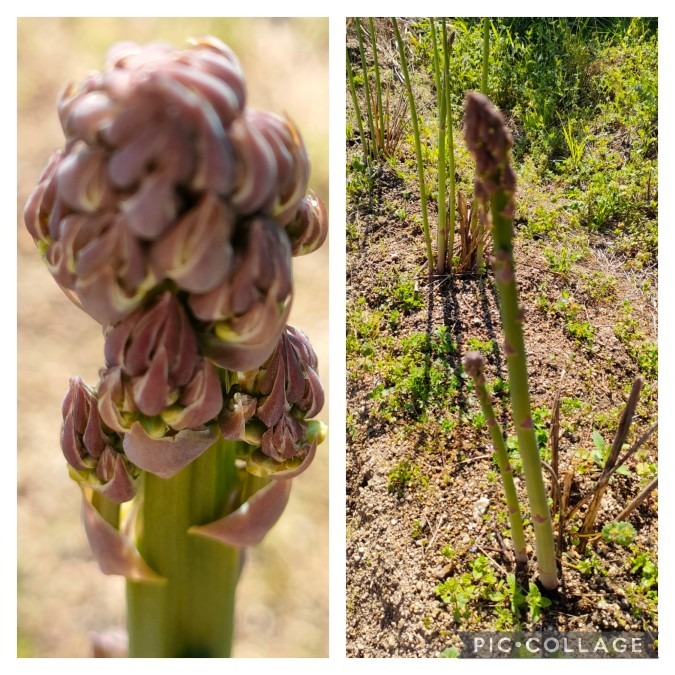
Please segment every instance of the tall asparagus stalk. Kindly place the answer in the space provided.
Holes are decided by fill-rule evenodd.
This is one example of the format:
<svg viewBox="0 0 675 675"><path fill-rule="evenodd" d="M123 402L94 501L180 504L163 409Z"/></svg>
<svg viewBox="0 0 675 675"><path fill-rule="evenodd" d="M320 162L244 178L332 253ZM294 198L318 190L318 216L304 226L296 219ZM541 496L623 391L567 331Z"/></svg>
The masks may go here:
<svg viewBox="0 0 675 675"><path fill-rule="evenodd" d="M434 72L437 91L439 118L438 145L438 212L436 273L440 275L445 272L446 266L447 221L446 216L446 124L447 120L446 109L447 102L446 91L448 84L445 74L444 64L446 60L447 45L443 41L443 61L439 58L436 32L434 19L430 17L430 23L434 56ZM445 22L443 18L443 29L445 34Z"/></svg>
<svg viewBox="0 0 675 675"><path fill-rule="evenodd" d="M489 56L490 42L489 35L490 19L486 16L483 20L483 41L482 64L481 92L484 96L488 96L488 76ZM477 274L482 274L484 270L484 253L483 249L484 241L484 219L474 220L476 227L476 245L475 270Z"/></svg>
<svg viewBox="0 0 675 675"><path fill-rule="evenodd" d="M442 30L444 49L445 111L447 116L447 138L448 146L447 153L448 175L448 202L449 208L446 228L447 234L447 251L444 255L448 272L452 272L452 266L454 246L455 222L455 203L456 199L455 178L455 166L454 143L449 66L449 58L454 38L454 32L448 35L445 18L442 22Z"/></svg>
<svg viewBox="0 0 675 675"><path fill-rule="evenodd" d="M551 518L531 412L523 328L523 312L518 302L513 251L513 234L514 196L516 184L515 174L510 164L510 152L512 138L501 115L483 94L468 93L465 104L465 137L468 148L476 161L475 193L485 210L488 202L491 208L494 249L492 262L499 298L501 318L504 334L504 351L507 359L512 413L525 475L527 490L535 536L538 568L542 585L549 589L556 589L558 582L554 538Z"/></svg>
<svg viewBox="0 0 675 675"><path fill-rule="evenodd" d="M513 473L501 428L497 420L485 383L484 371L485 365L485 357L475 350L466 354L463 360L463 365L466 372L472 379L481 405L482 412L491 435L495 457L499 467L510 519L512 537L516 561L520 563L527 563L527 554L521 512L513 477Z"/></svg>
<svg viewBox="0 0 675 675"><path fill-rule="evenodd" d="M427 206L427 198L424 173L424 167L421 146L419 127L415 103L415 98L413 93L409 75L403 42L401 37L396 19L392 17L392 23L394 30L398 47L399 54L408 96L412 122L417 161L423 224L429 272L431 276L434 264L431 243Z"/></svg>
<svg viewBox="0 0 675 675"><path fill-rule="evenodd" d="M489 35L490 19L486 16L483 20L483 43L482 66L481 93L486 96L488 95L487 87L488 83L489 48Z"/></svg>

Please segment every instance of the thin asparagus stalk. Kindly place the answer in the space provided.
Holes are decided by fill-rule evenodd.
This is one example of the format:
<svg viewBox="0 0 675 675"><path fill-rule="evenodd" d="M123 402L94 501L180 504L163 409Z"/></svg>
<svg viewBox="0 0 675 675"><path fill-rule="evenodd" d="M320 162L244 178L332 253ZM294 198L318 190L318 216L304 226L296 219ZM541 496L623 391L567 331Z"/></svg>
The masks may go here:
<svg viewBox="0 0 675 675"><path fill-rule="evenodd" d="M447 135L448 149L447 153L449 209L446 230L447 247L443 259L447 259L446 269L451 273L454 247L455 221L455 203L456 197L454 143L450 85L449 66L449 56L454 38L454 32L448 36L445 19L443 19L442 25L444 49L444 66L445 92L447 123Z"/></svg>
<svg viewBox="0 0 675 675"><path fill-rule="evenodd" d="M488 95L487 89L488 81L489 48L490 41L489 36L490 19L486 16L483 20L484 33L483 31L483 53L482 70L481 93L486 96Z"/></svg>
<svg viewBox="0 0 675 675"><path fill-rule="evenodd" d="M441 66L438 55L438 49L434 19L430 17L430 22L434 56L434 70L438 96L439 118L438 147L438 208L436 273L440 275L445 272L446 245L447 237L446 204L446 157L445 153L446 147L446 102L445 89L448 81L441 77ZM445 44L443 51L445 62Z"/></svg>
<svg viewBox="0 0 675 675"><path fill-rule="evenodd" d="M360 20L357 16L355 19L355 25L359 44L359 48L364 79L364 90L366 102L366 109L368 122L371 138L371 151L373 160L378 159L378 150L372 108L372 102L371 98L369 80L363 40L363 34Z"/></svg>
<svg viewBox="0 0 675 675"><path fill-rule="evenodd" d="M385 146L385 136L386 128L384 122L384 116L381 85L380 74L377 50L377 43L373 17L368 18L373 53L375 77L377 104L378 126L378 143L380 152L384 152Z"/></svg>
<svg viewBox="0 0 675 675"><path fill-rule="evenodd" d="M368 166L368 152L367 141L364 132L361 113L355 85L353 73L349 59L348 49L346 62L347 66L348 78L350 86L350 90L355 111L359 133L361 140L364 166Z"/></svg>
<svg viewBox="0 0 675 675"><path fill-rule="evenodd" d="M392 17L392 22L396 38L409 101L417 159L423 225L427 255L429 273L431 276L434 264L428 218L427 205L427 199L424 174L424 169L418 121L416 110L414 97L411 86L403 42L399 30L396 19Z"/></svg>
<svg viewBox="0 0 675 675"><path fill-rule="evenodd" d="M494 247L493 266L499 301L510 387L512 414L525 475L528 497L535 536L538 569L542 586L554 590L558 585L555 545L551 518L531 412L526 357L523 330L523 314L518 302L513 251L513 228L512 221L514 212L515 174L510 164L510 150L512 138L501 115L484 95L476 93L468 93L465 105L465 134L467 146L476 161L475 189L477 198L484 203L490 201Z"/></svg>
<svg viewBox="0 0 675 675"><path fill-rule="evenodd" d="M463 365L466 372L472 378L491 437L495 456L499 467L510 519L512 537L516 561L525 564L528 560L521 513L513 477L513 472L509 460L501 428L498 422L488 393L486 388L484 375L485 359L483 355L476 351L471 351L464 356Z"/></svg>

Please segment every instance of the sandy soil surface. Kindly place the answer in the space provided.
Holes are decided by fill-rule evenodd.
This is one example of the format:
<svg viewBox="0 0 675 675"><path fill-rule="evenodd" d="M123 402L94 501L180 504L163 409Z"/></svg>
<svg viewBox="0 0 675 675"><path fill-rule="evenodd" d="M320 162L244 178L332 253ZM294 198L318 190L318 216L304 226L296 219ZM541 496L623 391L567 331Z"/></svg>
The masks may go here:
<svg viewBox="0 0 675 675"><path fill-rule="evenodd" d="M314 164L310 185L327 201L327 58L328 26L326 20L92 19L21 19L18 26L19 186L17 202L18 240L18 655L29 657L81 657L90 656L90 632L124 627L124 580L102 575L92 559L81 526L79 489L69 480L58 442L62 402L71 376L78 374L93 385L103 362L103 340L99 326L67 300L49 275L22 222L22 207L50 153L64 144L54 105L63 84L81 79L88 70L100 68L108 45L119 40L147 41L164 40L180 46L193 34L216 34L238 52L246 75L251 105L289 114L301 129ZM238 618L234 656L322 657L328 653L328 443L321 445L313 466L296 481L288 510L260 547L250 552L238 593ZM321 378L327 390L327 340L328 254L326 245L320 252L297 261L295 268L296 298L290 321L308 334L319 356ZM327 420L328 401L320 418Z"/></svg>

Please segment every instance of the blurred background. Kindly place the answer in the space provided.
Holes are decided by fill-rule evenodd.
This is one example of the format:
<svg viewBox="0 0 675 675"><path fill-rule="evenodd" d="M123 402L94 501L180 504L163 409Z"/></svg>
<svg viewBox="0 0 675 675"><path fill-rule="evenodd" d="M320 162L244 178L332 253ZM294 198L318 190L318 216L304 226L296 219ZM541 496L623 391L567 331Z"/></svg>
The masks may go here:
<svg viewBox="0 0 675 675"><path fill-rule="evenodd" d="M69 479L60 447L61 405L70 377L77 374L94 386L103 363L103 338L98 324L68 301L52 279L23 224L22 208L51 152L64 143L54 105L64 84L81 80L88 70L100 70L107 47L123 39L137 42L166 41L182 48L190 35L211 34L220 38L238 53L247 81L248 105L288 114L300 128L313 163L310 185L328 203L328 19L79 18L18 19L18 657L91 657L90 632L125 628L124 579L104 576L90 555L80 520L80 490ZM234 657L324 657L328 655L328 441L319 447L314 464L295 481L289 507L261 545L250 550L238 592ZM318 253L294 259L295 297L290 323L306 331L319 356L321 380L328 392L328 243ZM328 400L320 417L327 422Z"/></svg>

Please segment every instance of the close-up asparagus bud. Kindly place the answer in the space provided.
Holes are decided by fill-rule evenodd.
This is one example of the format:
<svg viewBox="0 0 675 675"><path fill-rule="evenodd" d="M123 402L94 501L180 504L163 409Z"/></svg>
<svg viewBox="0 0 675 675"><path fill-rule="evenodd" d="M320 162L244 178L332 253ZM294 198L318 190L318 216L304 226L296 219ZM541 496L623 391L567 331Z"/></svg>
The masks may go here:
<svg viewBox="0 0 675 675"><path fill-rule="evenodd" d="M218 196L226 198L235 193L235 158L229 135L230 124L243 112L245 89L238 61L230 49L214 38L195 39L191 48L182 51L161 43L142 47L128 42L111 48L104 72L90 74L81 86L68 86L59 101L59 114L67 141L65 152L54 156L26 207L27 228L44 250L50 269L59 284L89 313L102 324L119 321L142 302L146 292L165 275L197 293L212 289L221 281L227 265L218 266L212 259L220 251L227 260L231 227L226 204L218 204ZM146 241L154 241L153 258L158 276L151 272L146 250ZM185 229L199 227L199 243L186 239ZM177 261L177 251L194 255ZM204 245L209 244L210 257L205 260ZM168 242L158 241L167 234Z"/></svg>
<svg viewBox="0 0 675 675"><path fill-rule="evenodd" d="M230 134L238 164L237 185L230 200L238 212L244 215L260 212L271 216L282 225L286 224L294 215L306 192L309 175L309 162L303 142L292 122L268 111L247 109L244 114L233 123Z"/></svg>
<svg viewBox="0 0 675 675"><path fill-rule="evenodd" d="M318 366L318 359L306 335L301 331L291 326L287 326L274 353L258 370L253 383L251 393L261 396L256 411L256 416L269 427L274 426L285 413L293 412L299 416L312 418L322 409L324 401L324 393L316 371ZM246 379L250 379L252 374L247 374Z"/></svg>
<svg viewBox="0 0 675 675"><path fill-rule="evenodd" d="M231 239L234 228L234 213L224 201L218 198L214 192L206 192L199 202L172 226L165 236L153 243L150 252L152 267L157 278L168 278L174 280L181 288L194 293L204 293L212 290L222 283L230 271L233 256Z"/></svg>
<svg viewBox="0 0 675 675"><path fill-rule="evenodd" d="M145 45L123 40L109 49L103 69L62 90L57 107L66 147L52 154L24 208L25 225L55 281L69 299L103 327L105 363L94 390L75 377L64 403L61 442L71 478L80 484L85 529L93 556L103 572L127 577L127 620L129 657L230 656L232 642L235 593L244 558L242 547L258 544L284 511L290 492L290 479L307 469L326 433L323 423L304 419L319 412L324 402L314 351L299 330L284 331L294 296L292 254L313 251L326 239L327 211L320 199L307 191L311 165L304 141L290 116L248 107L243 72L233 51L216 37L198 37L184 50L156 40ZM255 373L264 370L254 387Z"/></svg>
<svg viewBox="0 0 675 675"><path fill-rule="evenodd" d="M316 371L318 364L316 354L305 333L288 325L274 351L264 364L254 371L240 373L239 383L227 398L220 424L223 437L244 441L252 446L247 468L255 474L264 476L294 470L301 466L303 470L308 466L315 452L319 435L305 420L315 416L323 407L324 393Z"/></svg>
<svg viewBox="0 0 675 675"><path fill-rule="evenodd" d="M471 92L466 96L465 109L465 118L467 122L465 136L467 147L474 157L476 164L476 175L477 189L488 198L495 194L499 188L511 193L515 192L515 174L508 159L513 140L512 134L497 111L487 97L476 92Z"/></svg>
<svg viewBox="0 0 675 675"><path fill-rule="evenodd" d="M120 503L128 501L133 498L136 492L135 470L121 453L121 439L116 433L104 425L99 415L96 395L78 376L70 379L70 387L63 403L63 424L61 432L61 446L65 457L69 465L71 477L78 482L92 488L114 502Z"/></svg>
<svg viewBox="0 0 675 675"><path fill-rule="evenodd" d="M107 332L105 345L106 369L101 372L101 382L99 386L101 416L109 427L124 435L125 452L141 468L160 473L167 473L144 459L146 452L161 452L163 446L169 444L174 452L183 451L187 463L214 441L209 433L176 433L188 430L203 432L203 425L217 417L222 407L221 384L213 364L199 355L196 338L187 313L174 295L167 290L151 305L139 309ZM195 448L182 447L196 444Z"/></svg>

